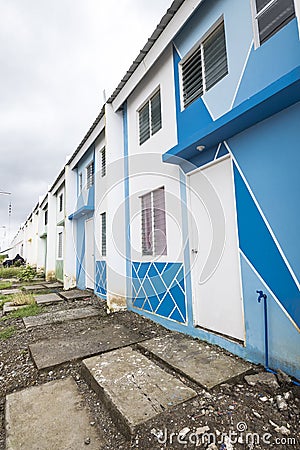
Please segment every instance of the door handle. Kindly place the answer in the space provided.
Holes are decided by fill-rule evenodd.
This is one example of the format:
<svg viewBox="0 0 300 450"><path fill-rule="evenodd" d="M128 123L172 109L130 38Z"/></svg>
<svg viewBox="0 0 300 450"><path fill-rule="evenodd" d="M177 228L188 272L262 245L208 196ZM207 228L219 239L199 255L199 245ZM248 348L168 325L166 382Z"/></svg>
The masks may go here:
<svg viewBox="0 0 300 450"><path fill-rule="evenodd" d="M198 250L196 249L192 249L192 254L197 254L198 252Z"/></svg>

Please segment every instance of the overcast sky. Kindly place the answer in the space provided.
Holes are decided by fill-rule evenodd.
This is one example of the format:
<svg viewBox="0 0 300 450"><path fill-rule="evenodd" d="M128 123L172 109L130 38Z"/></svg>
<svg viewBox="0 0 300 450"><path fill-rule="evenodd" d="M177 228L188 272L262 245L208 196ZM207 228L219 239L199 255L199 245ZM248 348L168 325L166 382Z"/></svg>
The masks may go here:
<svg viewBox="0 0 300 450"><path fill-rule="evenodd" d="M171 0L10 0L0 0L0 191L11 191L11 196L0 195L0 248L8 244L8 203L12 203L10 234L14 235L38 201L39 196L43 195L65 163L66 156L72 154L92 124L103 104L103 90L105 89L108 98L154 30L160 19L172 2Z"/></svg>

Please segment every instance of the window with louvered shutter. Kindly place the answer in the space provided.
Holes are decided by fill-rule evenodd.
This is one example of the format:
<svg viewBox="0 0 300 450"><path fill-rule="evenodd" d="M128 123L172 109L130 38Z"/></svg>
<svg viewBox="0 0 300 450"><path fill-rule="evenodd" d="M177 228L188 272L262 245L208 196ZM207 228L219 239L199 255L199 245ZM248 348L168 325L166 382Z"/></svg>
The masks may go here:
<svg viewBox="0 0 300 450"><path fill-rule="evenodd" d="M105 212L101 214L101 252L102 256L106 256L106 214Z"/></svg>
<svg viewBox="0 0 300 450"><path fill-rule="evenodd" d="M104 177L106 174L106 150L104 146L103 149L101 151L101 177Z"/></svg>
<svg viewBox="0 0 300 450"><path fill-rule="evenodd" d="M89 164L86 169L87 173L87 189L89 189L94 183L94 166L93 162Z"/></svg>
<svg viewBox="0 0 300 450"><path fill-rule="evenodd" d="M161 104L160 91L159 91L150 99L151 113L151 135L155 134L161 127Z"/></svg>
<svg viewBox="0 0 300 450"><path fill-rule="evenodd" d="M60 213L63 209L63 194L60 194L59 199L59 211Z"/></svg>
<svg viewBox="0 0 300 450"><path fill-rule="evenodd" d="M165 192L163 187L162 187L141 197L142 205L142 251L143 255L167 255L166 225L165 204Z"/></svg>
<svg viewBox="0 0 300 450"><path fill-rule="evenodd" d="M83 174L81 173L79 173L79 193L81 193L83 188Z"/></svg>
<svg viewBox="0 0 300 450"><path fill-rule="evenodd" d="M150 138L150 120L149 107L149 103L148 103L140 110L139 115L139 135L140 137L139 141L140 145Z"/></svg>
<svg viewBox="0 0 300 450"><path fill-rule="evenodd" d="M205 67L205 82L206 90L208 90L212 87L228 73L227 59L225 37L224 22L222 22L207 39L203 42L203 46Z"/></svg>
<svg viewBox="0 0 300 450"><path fill-rule="evenodd" d="M255 19L257 23L259 39L259 43L262 44L282 28L295 17L295 9L293 0L255 0L255 10L256 12Z"/></svg>
<svg viewBox="0 0 300 450"><path fill-rule="evenodd" d="M59 233L58 234L58 258L60 258L61 260L63 253L63 233L61 232Z"/></svg>
<svg viewBox="0 0 300 450"><path fill-rule="evenodd" d="M228 73L228 69L225 34L224 23L223 20L209 35L206 39L199 43L193 51L181 64L181 71L183 95L183 106L186 107L210 89Z"/></svg>
<svg viewBox="0 0 300 450"><path fill-rule="evenodd" d="M152 221L153 223L152 215L152 204L151 193L142 196L142 251L143 255L153 255L152 238Z"/></svg>
<svg viewBox="0 0 300 450"><path fill-rule="evenodd" d="M157 91L147 102L139 111L139 141L140 145L142 144L158 131L162 128L161 104L161 100L160 91Z"/></svg>
<svg viewBox="0 0 300 450"><path fill-rule="evenodd" d="M154 237L155 255L167 255L166 229L165 203L165 197L164 188L160 188L153 192L153 203L154 225Z"/></svg>

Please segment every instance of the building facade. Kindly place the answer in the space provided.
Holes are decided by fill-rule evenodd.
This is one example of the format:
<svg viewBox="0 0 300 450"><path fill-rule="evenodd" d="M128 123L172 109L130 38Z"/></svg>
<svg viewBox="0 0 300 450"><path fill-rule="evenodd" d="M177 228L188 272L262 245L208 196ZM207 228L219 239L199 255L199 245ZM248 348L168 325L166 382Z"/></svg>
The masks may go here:
<svg viewBox="0 0 300 450"><path fill-rule="evenodd" d="M46 274L54 270L66 289L75 286L92 289L111 309L125 307L158 322L166 327L218 345L248 360L282 370L300 379L300 248L297 234L300 220L298 202L300 157L298 153L300 105L300 52L299 31L300 9L299 0L175 0L144 48L103 108L92 127L65 167L62 179L39 206L41 217L48 211L48 227L55 214L57 259L55 265L49 255L48 230L46 244ZM34 220L35 210L24 227L24 250L27 229ZM59 210L63 194L63 213Z"/></svg>

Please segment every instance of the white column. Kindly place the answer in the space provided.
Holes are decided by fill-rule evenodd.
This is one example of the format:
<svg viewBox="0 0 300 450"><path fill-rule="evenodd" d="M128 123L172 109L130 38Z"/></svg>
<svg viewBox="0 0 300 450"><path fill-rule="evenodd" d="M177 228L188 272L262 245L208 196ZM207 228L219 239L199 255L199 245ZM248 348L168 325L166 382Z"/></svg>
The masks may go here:
<svg viewBox="0 0 300 450"><path fill-rule="evenodd" d="M56 254L56 197L50 192L48 192L48 214L47 237L47 246L46 269L46 280L49 281L55 279Z"/></svg>
<svg viewBox="0 0 300 450"><path fill-rule="evenodd" d="M77 173L71 169L70 166L66 166L65 169L65 236L64 259L64 289L70 289L76 287L76 235L75 237L76 229L75 223L67 218L76 210L77 196Z"/></svg>

